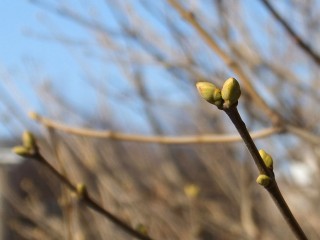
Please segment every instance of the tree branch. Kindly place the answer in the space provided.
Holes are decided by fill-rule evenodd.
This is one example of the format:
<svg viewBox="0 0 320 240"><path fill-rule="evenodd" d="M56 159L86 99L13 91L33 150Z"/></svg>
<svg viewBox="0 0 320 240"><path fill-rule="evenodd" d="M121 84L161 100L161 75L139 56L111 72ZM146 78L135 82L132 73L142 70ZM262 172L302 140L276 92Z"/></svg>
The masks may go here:
<svg viewBox="0 0 320 240"><path fill-rule="evenodd" d="M182 136L178 137L170 136L149 136L133 134L128 134L120 132L108 131L95 130L87 128L83 128L71 127L62 123L57 122L50 119L41 116L34 112L29 113L30 118L31 118L44 126L52 128L71 134L89 137L101 138L105 138L120 141L130 141L148 143L171 144L183 144L206 143L227 143L243 141L239 135L208 134L204 135ZM264 138L272 135L282 133L283 129L276 127L271 127L259 131L251 132L251 136L256 139L260 138Z"/></svg>
<svg viewBox="0 0 320 240"><path fill-rule="evenodd" d="M289 23L285 21L285 19L281 17L279 13L273 7L269 2L268 0L260 0L278 22L281 24L290 36L295 42L306 54L310 56L313 61L319 66L320 66L320 56L303 40L295 31L289 24Z"/></svg>
<svg viewBox="0 0 320 240"><path fill-rule="evenodd" d="M17 146L13 148L13 152L23 157L32 159L41 164L46 168L54 175L58 178L61 183L78 196L79 200L83 203L88 207L99 213L109 220L124 231L130 235L138 239L143 240L152 240L152 238L136 230L122 220L121 219L104 208L95 200L90 196L86 189L85 185L81 184L76 185L71 182L67 177L62 174L49 163L42 155L39 150L36 140L32 134L28 132L25 132L22 138L23 142L23 146Z"/></svg>
<svg viewBox="0 0 320 240"><path fill-rule="evenodd" d="M241 91L240 86L237 80L233 78L228 78L225 82L221 90L211 83L207 82L199 82L197 85L198 92L202 98L211 104L216 106L219 110L223 110L228 116L238 131L251 155L259 171L259 175L257 179L257 183L263 186L268 191L278 208L295 235L300 240L307 240L307 238L301 227L293 215L282 195L282 194L278 187L273 169L273 162L272 157L263 151L259 152L248 131L246 126L241 117L237 109L238 101L241 95ZM259 205L257 209L262 209Z"/></svg>

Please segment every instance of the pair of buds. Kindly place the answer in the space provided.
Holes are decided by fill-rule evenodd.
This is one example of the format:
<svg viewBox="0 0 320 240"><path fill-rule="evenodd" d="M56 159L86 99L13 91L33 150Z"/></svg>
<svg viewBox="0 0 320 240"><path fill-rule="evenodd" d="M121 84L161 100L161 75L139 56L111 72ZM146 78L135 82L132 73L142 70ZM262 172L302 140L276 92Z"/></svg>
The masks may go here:
<svg viewBox="0 0 320 240"><path fill-rule="evenodd" d="M259 153L267 168L269 168L272 172L273 170L273 160L271 156L262 149L258 151L260 152ZM257 183L265 187L268 187L272 179L271 178L271 177L264 174L260 174L256 180Z"/></svg>
<svg viewBox="0 0 320 240"><path fill-rule="evenodd" d="M219 109L228 108L229 108L238 102L238 100L241 94L241 91L240 86L238 82L235 78L230 78L225 81L221 90L218 88L213 84L209 82L197 82L196 86L201 97L210 103L216 105Z"/></svg>
<svg viewBox="0 0 320 240"><path fill-rule="evenodd" d="M30 157L34 156L37 152L38 148L37 147L36 140L32 133L25 131L22 136L22 146L17 146L12 149L13 152L23 157Z"/></svg>

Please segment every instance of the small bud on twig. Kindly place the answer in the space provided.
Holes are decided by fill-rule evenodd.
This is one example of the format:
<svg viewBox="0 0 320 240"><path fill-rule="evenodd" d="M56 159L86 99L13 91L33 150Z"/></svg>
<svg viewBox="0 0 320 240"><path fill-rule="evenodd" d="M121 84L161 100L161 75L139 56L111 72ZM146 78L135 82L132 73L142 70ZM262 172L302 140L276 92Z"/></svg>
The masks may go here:
<svg viewBox="0 0 320 240"><path fill-rule="evenodd" d="M78 195L79 199L83 199L84 196L87 195L87 190L86 186L82 183L78 183L76 186L76 189L77 197Z"/></svg>
<svg viewBox="0 0 320 240"><path fill-rule="evenodd" d="M31 111L28 113L28 115L31 119L35 120L39 119L39 115L35 112Z"/></svg>
<svg viewBox="0 0 320 240"><path fill-rule="evenodd" d="M263 174L260 174L256 180L257 183L265 187L266 187L270 184L271 180L272 179L268 176Z"/></svg>
<svg viewBox="0 0 320 240"><path fill-rule="evenodd" d="M30 149L29 149L24 146L16 146L12 148L12 152L23 157L28 157L30 154Z"/></svg>
<svg viewBox="0 0 320 240"><path fill-rule="evenodd" d="M184 187L184 191L185 195L191 199L195 198L199 195L200 191L199 185L198 187L196 184L189 184Z"/></svg>
<svg viewBox="0 0 320 240"><path fill-rule="evenodd" d="M35 138L31 132L25 131L22 135L22 140L23 146L17 146L12 149L13 152L23 157L34 157L38 153L38 149Z"/></svg>
<svg viewBox="0 0 320 240"><path fill-rule="evenodd" d="M240 86L238 82L235 78L230 78L226 80L222 88L221 92L222 98L224 101L224 107L227 108L228 108L235 104L238 100L241 94L241 91Z"/></svg>
<svg viewBox="0 0 320 240"><path fill-rule="evenodd" d="M196 85L196 86L201 97L208 102L215 105L219 108L223 107L222 106L222 102L223 102L221 95L221 90L219 89L213 84L209 82L198 82Z"/></svg>
<svg viewBox="0 0 320 240"><path fill-rule="evenodd" d="M217 89L215 85L211 83L207 82L197 82L196 85L198 91L202 98L211 103L213 103L213 93L215 89Z"/></svg>
<svg viewBox="0 0 320 240"><path fill-rule="evenodd" d="M36 142L34 137L32 133L28 131L24 131L22 135L22 140L23 146L29 149L34 149L36 145Z"/></svg>
<svg viewBox="0 0 320 240"><path fill-rule="evenodd" d="M140 223L136 226L136 228L135 229L142 234L146 236L148 236L148 228L144 225Z"/></svg>
<svg viewBox="0 0 320 240"><path fill-rule="evenodd" d="M260 155L265 164L268 168L272 170L273 168L273 160L271 156L262 149L260 149L259 152Z"/></svg>

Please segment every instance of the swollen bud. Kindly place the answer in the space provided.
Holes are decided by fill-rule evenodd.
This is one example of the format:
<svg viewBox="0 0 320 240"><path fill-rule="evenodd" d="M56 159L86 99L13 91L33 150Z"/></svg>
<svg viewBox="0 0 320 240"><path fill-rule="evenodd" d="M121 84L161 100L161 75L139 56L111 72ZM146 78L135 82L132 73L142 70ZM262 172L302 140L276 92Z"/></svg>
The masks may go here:
<svg viewBox="0 0 320 240"><path fill-rule="evenodd" d="M22 135L22 140L23 146L29 149L34 149L36 145L36 142L34 137L32 133L28 131L24 131Z"/></svg>
<svg viewBox="0 0 320 240"><path fill-rule="evenodd" d="M148 228L144 225L140 223L136 226L136 228L135 229L140 233L146 236L148 236Z"/></svg>
<svg viewBox="0 0 320 240"><path fill-rule="evenodd" d="M257 183L265 187L266 187L270 184L271 180L272 179L268 176L263 174L260 174L256 180Z"/></svg>
<svg viewBox="0 0 320 240"><path fill-rule="evenodd" d="M196 184L189 184L184 187L184 191L185 195L191 199L195 198L199 195L200 191L199 185L198 187Z"/></svg>
<svg viewBox="0 0 320 240"><path fill-rule="evenodd" d="M31 132L25 131L22 135L22 141L23 145L21 146L17 146L13 148L12 149L13 152L23 157L35 157L38 152L38 149L36 144L36 140Z"/></svg>
<svg viewBox="0 0 320 240"><path fill-rule="evenodd" d="M33 119L34 120L38 120L39 119L39 115L35 112L31 111L28 113L29 118Z"/></svg>
<svg viewBox="0 0 320 240"><path fill-rule="evenodd" d="M82 183L78 183L76 186L76 192L79 198L81 199L85 197L88 193L87 194L87 189L85 185Z"/></svg>
<svg viewBox="0 0 320 240"><path fill-rule="evenodd" d="M213 93L216 88L217 90L217 87L213 84L209 82L197 82L196 85L198 91L200 95L204 100L208 101L208 102L213 104L214 99L213 97Z"/></svg>
<svg viewBox="0 0 320 240"><path fill-rule="evenodd" d="M238 100L241 94L241 91L240 86L238 82L235 78L230 78L226 80L222 88L221 92L222 98L224 101L224 107L227 108L228 108L235 104Z"/></svg>
<svg viewBox="0 0 320 240"><path fill-rule="evenodd" d="M209 82L198 82L196 85L198 91L202 98L208 102L215 105L219 108L220 108L221 110L223 101L221 95L221 90L219 89L213 84Z"/></svg>
<svg viewBox="0 0 320 240"><path fill-rule="evenodd" d="M29 149L24 146L17 146L12 148L12 152L23 157L26 157L30 155L30 149Z"/></svg>
<svg viewBox="0 0 320 240"><path fill-rule="evenodd" d="M260 149L259 152L260 155L265 164L268 168L272 170L273 168L273 160L271 156L262 149Z"/></svg>

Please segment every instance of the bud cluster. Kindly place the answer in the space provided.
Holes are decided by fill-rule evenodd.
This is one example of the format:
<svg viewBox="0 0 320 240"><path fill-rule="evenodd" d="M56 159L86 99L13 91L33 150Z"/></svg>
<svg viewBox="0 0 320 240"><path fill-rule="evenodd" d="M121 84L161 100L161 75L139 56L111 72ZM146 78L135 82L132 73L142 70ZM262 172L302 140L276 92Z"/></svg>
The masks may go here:
<svg viewBox="0 0 320 240"><path fill-rule="evenodd" d="M225 82L221 90L218 88L213 84L209 82L197 82L196 86L201 97L210 103L216 105L219 109L228 108L229 108L234 105L237 104L239 98L241 94L241 91L240 86L238 82L235 78L230 78L225 81Z"/></svg>
<svg viewBox="0 0 320 240"><path fill-rule="evenodd" d="M35 138L31 132L25 131L22 136L22 146L17 146L12 149L12 151L18 155L25 157L31 157L35 155L37 153L38 149L37 147Z"/></svg>

